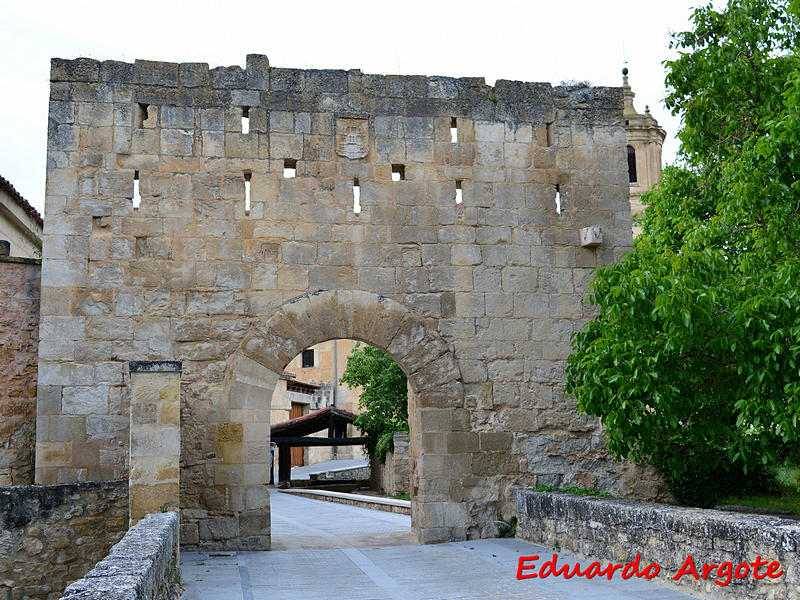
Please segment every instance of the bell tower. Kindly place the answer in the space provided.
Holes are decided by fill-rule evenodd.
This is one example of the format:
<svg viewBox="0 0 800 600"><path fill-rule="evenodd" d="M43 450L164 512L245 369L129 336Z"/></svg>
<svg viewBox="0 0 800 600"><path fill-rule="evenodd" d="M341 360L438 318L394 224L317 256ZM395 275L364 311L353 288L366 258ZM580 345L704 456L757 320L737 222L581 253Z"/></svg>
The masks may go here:
<svg viewBox="0 0 800 600"><path fill-rule="evenodd" d="M634 107L633 102L635 95L628 82L628 67L622 69L623 76L624 116L627 141L627 159L629 179L629 190L631 209L633 220L633 234L635 238L641 231L639 221L643 208L639 197L659 180L661 173L661 161L662 147L666 132L651 115L647 105L644 114L639 114Z"/></svg>

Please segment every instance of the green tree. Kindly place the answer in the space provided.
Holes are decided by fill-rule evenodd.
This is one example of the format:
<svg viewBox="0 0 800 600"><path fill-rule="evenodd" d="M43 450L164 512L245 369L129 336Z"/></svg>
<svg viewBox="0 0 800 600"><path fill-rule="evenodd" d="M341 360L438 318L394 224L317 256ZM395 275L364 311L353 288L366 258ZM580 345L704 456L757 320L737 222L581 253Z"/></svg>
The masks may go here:
<svg viewBox="0 0 800 600"><path fill-rule="evenodd" d="M684 503L706 506L783 459L797 448L800 412L800 94L798 1L732 0L723 11L706 6L693 12L693 30L673 35L679 58L667 62L668 107L682 118L680 164L665 169L661 182L645 198L643 233L635 240L634 251L617 264L597 271L589 301L597 308L597 317L573 338L573 353L567 361L567 389L586 413L599 416L607 429L608 447L616 456L659 467L674 496Z"/></svg>
<svg viewBox="0 0 800 600"><path fill-rule="evenodd" d="M362 411L354 423L369 439L366 447L369 455L383 462L386 452L393 449L393 436L396 432L409 430L408 421L408 406L406 376L392 358L380 349L367 345L356 344L347 360L347 366L340 380L350 388L361 387L362 391L359 400L359 406Z"/></svg>

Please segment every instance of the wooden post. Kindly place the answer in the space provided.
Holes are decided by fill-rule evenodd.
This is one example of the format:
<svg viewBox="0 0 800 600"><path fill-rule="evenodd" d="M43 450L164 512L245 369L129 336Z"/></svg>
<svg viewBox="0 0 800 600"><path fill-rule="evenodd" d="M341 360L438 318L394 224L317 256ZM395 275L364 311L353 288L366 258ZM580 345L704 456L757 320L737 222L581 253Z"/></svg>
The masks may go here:
<svg viewBox="0 0 800 600"><path fill-rule="evenodd" d="M278 481L278 485L287 484L290 482L291 476L291 446L283 444L279 444L278 447L279 458Z"/></svg>

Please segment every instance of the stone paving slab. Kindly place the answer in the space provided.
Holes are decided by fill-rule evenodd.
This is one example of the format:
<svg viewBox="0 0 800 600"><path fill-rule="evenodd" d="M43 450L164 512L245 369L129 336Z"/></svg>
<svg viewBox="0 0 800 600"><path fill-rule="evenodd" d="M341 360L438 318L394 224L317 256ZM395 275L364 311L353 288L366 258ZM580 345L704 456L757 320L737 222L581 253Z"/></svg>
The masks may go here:
<svg viewBox="0 0 800 600"><path fill-rule="evenodd" d="M408 516L272 493L273 550L269 552L182 553L183 578L186 588L184 600L435 600L523 599L530 600L689 600L694 597L636 578L624 582L618 574L612 581L595 578L516 580L518 556L540 555L542 561L552 557L553 550L515 539L481 540L422 546L396 543L411 535ZM574 564L576 557L559 553L559 564ZM584 566L590 561L580 559Z"/></svg>
<svg viewBox="0 0 800 600"><path fill-rule="evenodd" d="M694 597L646 581L634 579L623 581L618 575L612 580L575 578L571 579L519 580L515 578L518 556L537 554L545 559L552 555L552 550L513 539L493 539L424 546L410 546L257 552L242 552L223 557L215 557L202 553L186 553L182 555L185 589L184 600L259 600L274 599L297 600L321 599L454 600L488 599L589 600L689 600ZM559 564L575 564L575 556L559 554Z"/></svg>

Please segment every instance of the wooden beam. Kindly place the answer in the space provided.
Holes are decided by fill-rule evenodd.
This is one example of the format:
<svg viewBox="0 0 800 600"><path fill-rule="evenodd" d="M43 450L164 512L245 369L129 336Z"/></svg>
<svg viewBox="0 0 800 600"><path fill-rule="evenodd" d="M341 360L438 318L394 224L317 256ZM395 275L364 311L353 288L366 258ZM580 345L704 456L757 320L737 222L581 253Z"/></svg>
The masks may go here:
<svg viewBox="0 0 800 600"><path fill-rule="evenodd" d="M333 446L356 445L365 445L368 441L368 437L362 437L348 438L346 437L340 438L296 437L273 437L271 441L275 442L279 447L283 446L287 447L296 446Z"/></svg>

